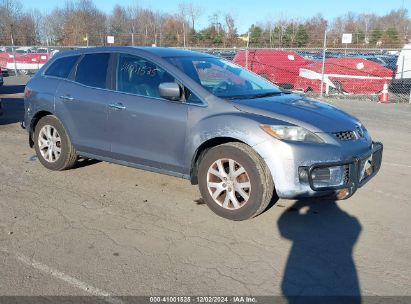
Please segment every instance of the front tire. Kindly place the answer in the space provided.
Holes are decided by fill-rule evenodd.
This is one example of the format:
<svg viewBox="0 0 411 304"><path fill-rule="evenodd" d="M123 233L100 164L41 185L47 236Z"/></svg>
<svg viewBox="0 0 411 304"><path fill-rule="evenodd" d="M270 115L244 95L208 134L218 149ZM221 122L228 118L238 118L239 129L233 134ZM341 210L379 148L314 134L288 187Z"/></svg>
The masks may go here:
<svg viewBox="0 0 411 304"><path fill-rule="evenodd" d="M199 189L205 201L211 210L220 216L232 220L239 221L249 219L258 215L266 209L272 199L274 191L274 185L270 171L261 157L250 147L242 143L232 142L214 147L208 150L200 162L198 172Z"/></svg>
<svg viewBox="0 0 411 304"><path fill-rule="evenodd" d="M34 145L37 156L42 165L51 170L56 171L60 171L70 169L76 164L77 158L76 152L61 122L54 116L45 116L39 120L35 128L34 137Z"/></svg>

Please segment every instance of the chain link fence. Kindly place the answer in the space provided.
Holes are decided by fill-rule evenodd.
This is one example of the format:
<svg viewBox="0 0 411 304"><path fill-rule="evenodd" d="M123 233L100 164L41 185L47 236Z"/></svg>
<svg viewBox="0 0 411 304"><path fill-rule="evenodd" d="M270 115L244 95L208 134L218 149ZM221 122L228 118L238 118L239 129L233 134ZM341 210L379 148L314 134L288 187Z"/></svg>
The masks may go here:
<svg viewBox="0 0 411 304"><path fill-rule="evenodd" d="M303 93L309 96L326 98L357 99L385 102L411 102L411 45L407 45L402 49L329 48L190 48L186 48L218 56L242 66L258 74L279 86L285 89ZM33 74L52 57L55 53L78 48L78 46L64 47L5 47L0 47L0 66L5 77L9 74Z"/></svg>
<svg viewBox="0 0 411 304"><path fill-rule="evenodd" d="M411 102L411 47L400 49L376 49L330 48L325 50L321 48L289 48L275 49L271 48L247 49L195 49L197 50L217 55L249 69L285 89L302 92L310 96L329 98L360 99L375 101L386 102L387 98L389 102Z"/></svg>

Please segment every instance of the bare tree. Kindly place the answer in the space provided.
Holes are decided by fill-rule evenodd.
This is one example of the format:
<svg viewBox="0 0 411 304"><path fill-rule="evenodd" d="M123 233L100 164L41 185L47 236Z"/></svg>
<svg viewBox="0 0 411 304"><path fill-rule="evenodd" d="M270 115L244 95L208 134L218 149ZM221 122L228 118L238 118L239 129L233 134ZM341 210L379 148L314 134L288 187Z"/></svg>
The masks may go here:
<svg viewBox="0 0 411 304"><path fill-rule="evenodd" d="M226 37L225 45L226 44L227 45L234 46L236 43L238 35L234 17L230 14L226 14L225 17Z"/></svg>
<svg viewBox="0 0 411 304"><path fill-rule="evenodd" d="M189 10L186 3L182 1L178 5L178 17L180 17L182 21L181 26L182 24L183 40L183 46L186 47L186 42L187 24L187 19L189 16Z"/></svg>
<svg viewBox="0 0 411 304"><path fill-rule="evenodd" d="M20 1L16 0L2 0L1 5L1 25L2 31L4 34L3 40L8 41L14 46L15 40L14 42L16 31L17 25L22 13L22 6Z"/></svg>
<svg viewBox="0 0 411 304"><path fill-rule="evenodd" d="M192 30L195 31L195 24L197 20L202 14L202 8L199 6L190 2L187 4L186 4L189 17L191 20Z"/></svg>

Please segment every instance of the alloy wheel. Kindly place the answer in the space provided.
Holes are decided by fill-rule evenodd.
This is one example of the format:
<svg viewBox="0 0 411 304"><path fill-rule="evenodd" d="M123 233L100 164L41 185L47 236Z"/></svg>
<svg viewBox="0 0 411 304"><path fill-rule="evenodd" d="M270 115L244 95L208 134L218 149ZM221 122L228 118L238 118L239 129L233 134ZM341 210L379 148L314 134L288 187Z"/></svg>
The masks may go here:
<svg viewBox="0 0 411 304"><path fill-rule="evenodd" d="M215 203L226 209L233 210L241 208L248 202L251 192L251 183L248 174L242 165L232 159L225 158L227 159L217 159L209 168L207 174L207 187L209 192Z"/></svg>
<svg viewBox="0 0 411 304"><path fill-rule="evenodd" d="M57 161L60 157L61 153L61 138L57 130L52 125L46 125L42 127L39 133L38 140L38 144L39 150L43 158L48 162L53 163Z"/></svg>

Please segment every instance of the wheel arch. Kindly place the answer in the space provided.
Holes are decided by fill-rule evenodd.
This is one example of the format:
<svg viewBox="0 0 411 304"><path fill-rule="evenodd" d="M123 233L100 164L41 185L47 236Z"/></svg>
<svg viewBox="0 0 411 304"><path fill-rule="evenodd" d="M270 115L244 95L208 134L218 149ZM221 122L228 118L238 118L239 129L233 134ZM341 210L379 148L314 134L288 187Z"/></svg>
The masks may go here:
<svg viewBox="0 0 411 304"><path fill-rule="evenodd" d="M31 148L33 148L34 144L33 136L35 128L40 119L46 116L53 115L55 114L45 110L40 110L42 111L38 111L33 117L30 122L29 131L29 144Z"/></svg>
<svg viewBox="0 0 411 304"><path fill-rule="evenodd" d="M191 161L190 174L190 181L192 185L194 185L198 184L198 166L202 158L207 151L212 148L219 145L231 142L237 142L242 143L247 145L247 143L236 138L230 137L215 137L207 140L200 145L196 150L193 156Z"/></svg>

